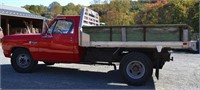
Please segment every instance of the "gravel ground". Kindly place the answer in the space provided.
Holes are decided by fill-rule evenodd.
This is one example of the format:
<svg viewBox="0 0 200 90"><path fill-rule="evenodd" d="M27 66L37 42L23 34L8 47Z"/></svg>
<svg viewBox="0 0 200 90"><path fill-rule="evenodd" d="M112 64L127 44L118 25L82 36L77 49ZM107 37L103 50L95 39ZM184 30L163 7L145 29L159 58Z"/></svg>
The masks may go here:
<svg viewBox="0 0 200 90"><path fill-rule="evenodd" d="M158 80L155 78L154 73L152 77L145 85L141 86L131 86L124 83L119 74L119 71L114 71L112 66L94 65L71 64L56 64L52 66L45 66L41 61L39 64L35 72L26 74L16 73L11 67L9 59L4 57L1 49L0 48L1 78L1 88L4 89L146 89L169 90L200 90L200 55L198 54L177 53L173 53L172 56L174 57L174 61L172 62L167 62L163 68L160 72L160 79Z"/></svg>
<svg viewBox="0 0 200 90"><path fill-rule="evenodd" d="M162 70L160 70L160 80L156 81L155 82L156 89L161 90L163 89L168 90L176 90L174 89L183 90L200 90L200 55L198 54L193 54L179 53L175 53L171 55L174 57L174 61L166 64Z"/></svg>

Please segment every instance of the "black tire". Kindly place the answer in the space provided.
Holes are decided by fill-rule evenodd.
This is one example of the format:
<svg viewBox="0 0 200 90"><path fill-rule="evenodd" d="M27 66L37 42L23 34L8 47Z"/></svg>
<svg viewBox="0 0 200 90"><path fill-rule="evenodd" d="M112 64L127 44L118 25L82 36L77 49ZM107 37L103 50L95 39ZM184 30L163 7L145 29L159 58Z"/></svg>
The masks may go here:
<svg viewBox="0 0 200 90"><path fill-rule="evenodd" d="M11 57L11 64L15 71L19 72L20 73L28 73L33 71L38 62L39 61L34 61L31 56L29 52L29 51L26 50L26 49L18 48L20 49L16 49L13 53Z"/></svg>
<svg viewBox="0 0 200 90"><path fill-rule="evenodd" d="M147 56L141 53L135 52L128 54L125 56L124 57L120 63L120 71L123 77L128 84L135 85L142 85L146 83L149 79L151 76L152 78L152 73L153 69L151 61Z"/></svg>
<svg viewBox="0 0 200 90"><path fill-rule="evenodd" d="M56 63L50 62L43 62L47 65L54 65Z"/></svg>

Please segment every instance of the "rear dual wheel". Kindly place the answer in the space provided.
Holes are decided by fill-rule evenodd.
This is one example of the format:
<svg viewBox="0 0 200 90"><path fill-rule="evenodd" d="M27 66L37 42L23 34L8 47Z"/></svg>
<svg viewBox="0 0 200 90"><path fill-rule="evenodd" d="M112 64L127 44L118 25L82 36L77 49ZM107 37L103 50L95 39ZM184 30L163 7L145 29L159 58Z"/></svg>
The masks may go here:
<svg viewBox="0 0 200 90"><path fill-rule="evenodd" d="M129 84L136 85L141 85L146 83L144 82L147 82L152 75L152 71L153 71L151 60L145 55L141 53L133 52L135 53L131 53L125 56L124 57L120 63L120 71L123 77Z"/></svg>

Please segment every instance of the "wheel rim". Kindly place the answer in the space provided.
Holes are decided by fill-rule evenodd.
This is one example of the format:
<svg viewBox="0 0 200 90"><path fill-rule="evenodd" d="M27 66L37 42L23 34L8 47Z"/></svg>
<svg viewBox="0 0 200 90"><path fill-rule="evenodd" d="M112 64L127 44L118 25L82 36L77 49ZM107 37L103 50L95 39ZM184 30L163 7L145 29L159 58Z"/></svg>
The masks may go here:
<svg viewBox="0 0 200 90"><path fill-rule="evenodd" d="M126 73L127 71L128 76L134 79L139 79L144 76L145 71L145 67L144 66L141 62L137 61L132 61L127 65L126 69Z"/></svg>
<svg viewBox="0 0 200 90"><path fill-rule="evenodd" d="M18 55L18 56L16 60L17 61L17 65L21 68L26 68L30 66L31 62L31 58L26 54L22 54Z"/></svg>

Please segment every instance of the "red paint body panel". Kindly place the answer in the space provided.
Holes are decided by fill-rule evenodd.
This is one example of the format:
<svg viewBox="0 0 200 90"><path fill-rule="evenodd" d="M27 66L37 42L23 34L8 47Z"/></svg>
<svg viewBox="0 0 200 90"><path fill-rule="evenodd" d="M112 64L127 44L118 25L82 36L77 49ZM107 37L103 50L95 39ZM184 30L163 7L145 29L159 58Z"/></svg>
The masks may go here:
<svg viewBox="0 0 200 90"><path fill-rule="evenodd" d="M28 34L21 35L17 34L19 35L15 35L5 36L2 41L3 41L2 43L2 47L4 51L4 53L6 57L10 57L11 53L11 50L16 47L23 47L29 49L29 50L34 58L38 51L38 45L30 45L29 42L30 40L33 41L37 42L39 37L42 35L40 34L32 34L26 35Z"/></svg>
<svg viewBox="0 0 200 90"><path fill-rule="evenodd" d="M29 50L31 55L34 60L50 62L61 63L79 63L82 56L83 56L84 52L84 48L79 47L78 41L79 41L78 35L80 16L59 16L53 20L49 25L50 26L55 22L60 19L69 20L73 22L74 28L74 32L71 34L52 34L52 38L45 38L45 37L47 30L44 33L40 34L28 34L24 35L24 34L19 35L15 35L5 36L3 39L2 45L5 57L11 57L12 49L15 48L22 47L20 48L25 48Z"/></svg>

